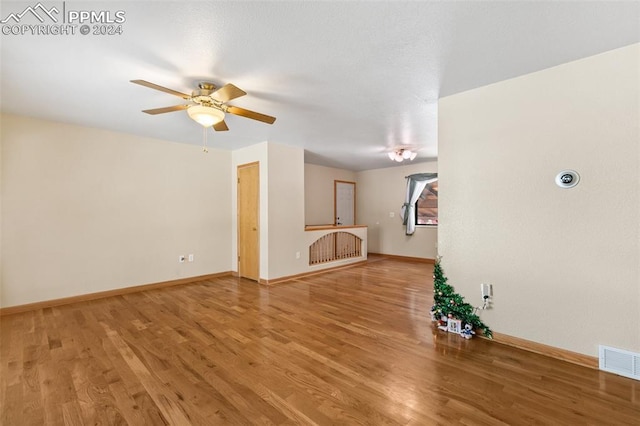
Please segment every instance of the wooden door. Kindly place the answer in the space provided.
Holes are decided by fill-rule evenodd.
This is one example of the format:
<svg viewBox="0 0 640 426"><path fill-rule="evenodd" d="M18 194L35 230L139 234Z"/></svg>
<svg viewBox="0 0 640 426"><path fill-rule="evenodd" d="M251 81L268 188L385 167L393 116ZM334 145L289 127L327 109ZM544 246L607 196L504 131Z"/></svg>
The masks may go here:
<svg viewBox="0 0 640 426"><path fill-rule="evenodd" d="M353 182L334 180L334 224L337 225L350 226L355 225L355 201L355 182Z"/></svg>
<svg viewBox="0 0 640 426"><path fill-rule="evenodd" d="M237 166L238 183L237 187L238 213L238 272L239 276L259 281L259 257L260 253L259 242L259 162Z"/></svg>

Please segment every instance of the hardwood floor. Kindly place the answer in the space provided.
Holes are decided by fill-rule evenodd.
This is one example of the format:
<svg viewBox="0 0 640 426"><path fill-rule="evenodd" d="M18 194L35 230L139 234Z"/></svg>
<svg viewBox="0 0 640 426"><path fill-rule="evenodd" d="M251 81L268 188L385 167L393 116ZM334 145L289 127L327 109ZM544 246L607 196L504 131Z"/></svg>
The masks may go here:
<svg viewBox="0 0 640 426"><path fill-rule="evenodd" d="M432 285L432 265L377 258L367 264L268 287L233 276L1 317L0 379L1 425L173 424L178 425L254 424L275 425L321 424L423 425L442 424L491 425L501 424L608 425L640 425L640 382L612 375L479 339L466 340L434 329L429 319Z"/></svg>

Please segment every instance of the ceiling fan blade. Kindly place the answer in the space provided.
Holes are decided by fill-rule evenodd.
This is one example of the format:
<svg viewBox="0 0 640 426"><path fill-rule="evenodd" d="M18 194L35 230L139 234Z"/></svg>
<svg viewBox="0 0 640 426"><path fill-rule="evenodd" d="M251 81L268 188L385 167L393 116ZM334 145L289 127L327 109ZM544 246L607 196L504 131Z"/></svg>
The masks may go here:
<svg viewBox="0 0 640 426"><path fill-rule="evenodd" d="M184 99L189 99L190 95L185 94L171 89L148 82L144 80L131 80L130 82L157 90L174 95L180 97Z"/></svg>
<svg viewBox="0 0 640 426"><path fill-rule="evenodd" d="M229 129L227 126L227 125L224 120L221 121L213 125L213 129L216 131L228 131Z"/></svg>
<svg viewBox="0 0 640 426"><path fill-rule="evenodd" d="M215 91L209 95L218 100L224 102L246 95L247 93L232 84L227 84Z"/></svg>
<svg viewBox="0 0 640 426"><path fill-rule="evenodd" d="M142 112L153 115L183 110L187 109L190 105L176 105L174 106L146 110L144 110Z"/></svg>
<svg viewBox="0 0 640 426"><path fill-rule="evenodd" d="M270 116L242 108L228 105L226 111L232 114L260 121L270 124L274 123L277 118Z"/></svg>

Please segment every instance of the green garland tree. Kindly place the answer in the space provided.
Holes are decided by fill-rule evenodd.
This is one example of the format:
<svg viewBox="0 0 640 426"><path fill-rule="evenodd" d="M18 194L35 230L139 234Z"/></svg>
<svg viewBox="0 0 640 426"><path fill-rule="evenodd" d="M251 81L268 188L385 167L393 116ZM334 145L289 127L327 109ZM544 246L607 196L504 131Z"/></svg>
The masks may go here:
<svg viewBox="0 0 640 426"><path fill-rule="evenodd" d="M453 287L447 283L447 278L444 274L441 265L440 257L436 262L434 268L434 304L432 310L437 318L444 316L461 320L465 324L470 324L474 330L482 330L484 336L491 338L492 333L489 327L483 323L477 314L475 314L475 308L471 305L464 302L464 298L455 292Z"/></svg>

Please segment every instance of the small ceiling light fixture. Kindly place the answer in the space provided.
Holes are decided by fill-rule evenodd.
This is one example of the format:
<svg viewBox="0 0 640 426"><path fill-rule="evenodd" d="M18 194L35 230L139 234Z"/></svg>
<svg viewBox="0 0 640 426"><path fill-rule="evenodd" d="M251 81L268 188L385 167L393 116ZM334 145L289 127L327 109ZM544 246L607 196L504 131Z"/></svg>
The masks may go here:
<svg viewBox="0 0 640 426"><path fill-rule="evenodd" d="M397 149L388 153L388 157L393 161L399 162L403 162L405 160L413 160L417 157L417 152L412 151L408 149L400 148L402 149Z"/></svg>
<svg viewBox="0 0 640 426"><path fill-rule="evenodd" d="M574 170L563 170L556 175L555 181L556 185L562 188L567 189L572 188L576 186L580 180L580 175Z"/></svg>
<svg viewBox="0 0 640 426"><path fill-rule="evenodd" d="M187 110L189 117L204 127L210 127L224 120L225 115L223 111L209 106L201 105L192 105Z"/></svg>

